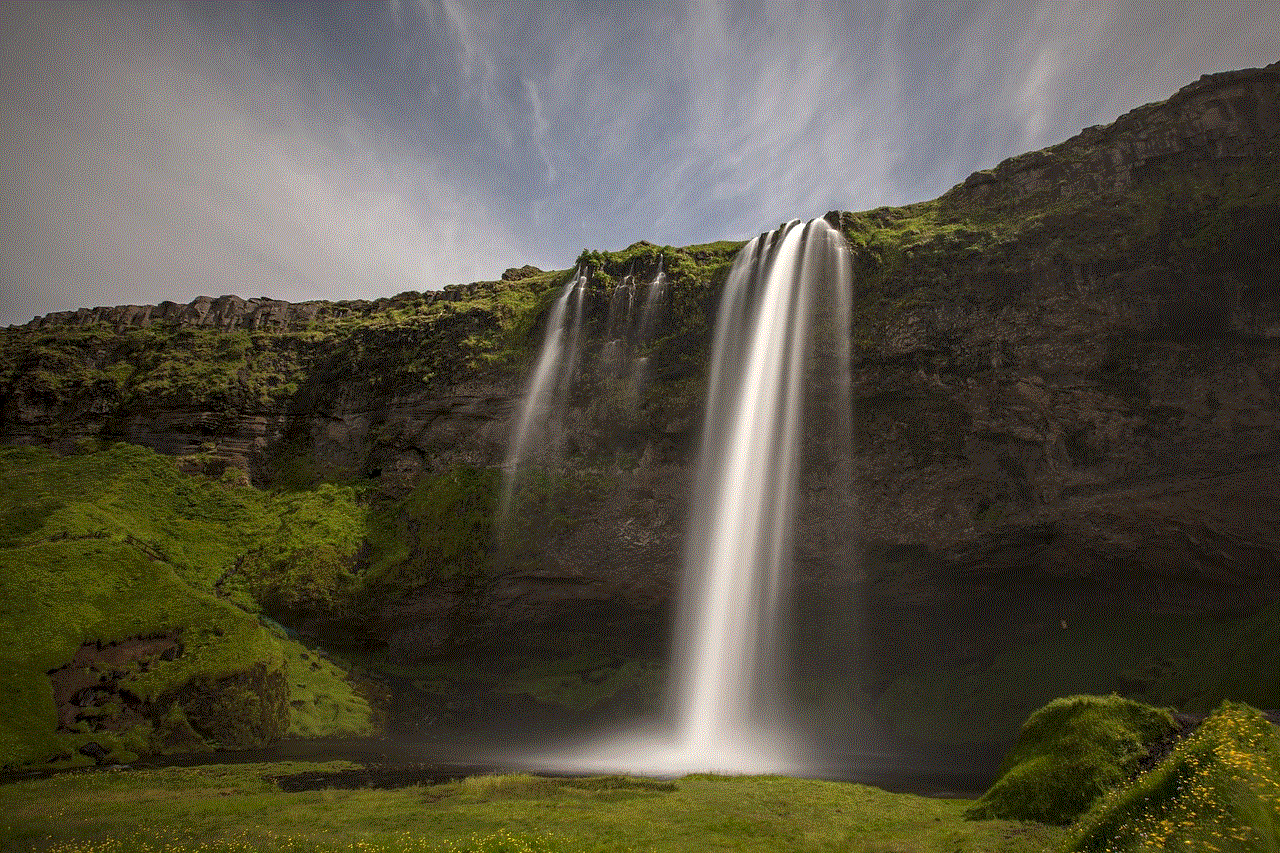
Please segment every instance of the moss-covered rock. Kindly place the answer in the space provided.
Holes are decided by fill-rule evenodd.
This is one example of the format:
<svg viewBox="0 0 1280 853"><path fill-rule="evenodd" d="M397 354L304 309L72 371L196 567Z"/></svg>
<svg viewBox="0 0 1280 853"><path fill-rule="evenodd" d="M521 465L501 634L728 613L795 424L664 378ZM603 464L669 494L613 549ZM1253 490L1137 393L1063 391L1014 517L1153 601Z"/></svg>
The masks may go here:
<svg viewBox="0 0 1280 853"><path fill-rule="evenodd" d="M280 669L269 670L264 663L256 663L243 672L216 680L205 677L194 678L180 690L176 700L187 722L207 743L219 747L244 749L262 746L280 739L289 730L288 680Z"/></svg>
<svg viewBox="0 0 1280 853"><path fill-rule="evenodd" d="M334 665L301 666L306 651L261 618L245 586L231 584L250 553L279 554L342 545L341 531L364 517L347 492L327 486L315 501L268 494L217 479L181 474L177 461L134 446L120 445L101 451L62 457L40 449L12 448L0 451L0 697L0 764L13 767L53 761L126 760L141 753L259 745L287 734L370 734L370 710Z"/></svg>
<svg viewBox="0 0 1280 853"><path fill-rule="evenodd" d="M1280 731L1258 711L1244 704L1223 703L1195 732L1175 746L1170 754L1131 784L1104 797L1072 827L1062 850L1118 853L1143 850L1280 851Z"/></svg>
<svg viewBox="0 0 1280 853"><path fill-rule="evenodd" d="M488 569L493 537L492 524L501 485L501 474L498 470L459 466L451 470L423 477L405 498L384 502L371 516L367 583L386 589L405 591L444 581L455 580L464 583L483 575Z"/></svg>
<svg viewBox="0 0 1280 853"><path fill-rule="evenodd" d="M1015 746L1005 760L1000 778L967 813L970 818L1028 820L1065 825L1086 809L1100 795L1126 782L1155 744L1175 730L1175 724L1169 712L1119 697L1076 696L1055 700L1033 714L1024 725Z"/></svg>

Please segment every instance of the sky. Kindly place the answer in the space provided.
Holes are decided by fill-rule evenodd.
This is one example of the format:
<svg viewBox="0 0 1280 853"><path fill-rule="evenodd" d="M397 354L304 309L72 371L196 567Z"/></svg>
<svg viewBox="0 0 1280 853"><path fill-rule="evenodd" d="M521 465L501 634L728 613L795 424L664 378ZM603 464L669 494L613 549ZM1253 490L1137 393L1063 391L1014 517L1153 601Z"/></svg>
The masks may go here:
<svg viewBox="0 0 1280 853"><path fill-rule="evenodd" d="M1280 59L1280 2L1109 2L1098 0L989 0L985 2L467 2L463 0L389 0L339 3L0 3L0 326L56 310L234 294L291 300L369 298L499 277L508 266L569 267L583 249L617 250L642 239L669 246L750 237L790 219L932 199L976 171L1168 96L1205 73L1265 65Z"/></svg>

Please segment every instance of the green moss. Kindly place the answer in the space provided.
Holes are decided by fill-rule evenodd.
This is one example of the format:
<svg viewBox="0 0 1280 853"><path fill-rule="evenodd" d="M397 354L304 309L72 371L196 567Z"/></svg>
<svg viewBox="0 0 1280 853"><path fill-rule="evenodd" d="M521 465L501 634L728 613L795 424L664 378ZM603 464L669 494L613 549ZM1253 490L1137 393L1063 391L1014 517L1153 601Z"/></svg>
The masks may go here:
<svg viewBox="0 0 1280 853"><path fill-rule="evenodd" d="M273 495L179 472L175 461L134 446L116 445L105 451L62 457L37 449L0 449L0 635L11 639L0 646L0 760L11 767L58 757L79 762L76 751L92 739L114 755L188 748L205 741L244 746L264 742L291 730L309 734L368 732L368 708L330 667L315 670L292 666L304 650L266 627L251 611L258 604L246 595L232 596L220 587L244 568L246 555L294 555L325 548L354 550L363 516L350 491L330 486L303 495ZM93 673L113 699L99 708L84 709L85 726L60 728L49 672L65 666L82 649L156 636L176 637L177 655L100 665ZM146 720L116 732L108 723L121 715L126 698Z"/></svg>
<svg viewBox="0 0 1280 853"><path fill-rule="evenodd" d="M306 649L296 643L284 644L289 702L289 713L286 733L293 737L321 737L335 734L368 736L375 733L369 702L353 688L344 670L313 650Z"/></svg>
<svg viewBox="0 0 1280 853"><path fill-rule="evenodd" d="M1254 709L1242 704L1224 703L1191 735L1178 744L1167 757L1131 784L1104 797L1074 825L1063 847L1063 851L1130 851L1145 850L1280 851L1280 731Z"/></svg>
<svg viewBox="0 0 1280 853"><path fill-rule="evenodd" d="M366 534L366 511L358 505L354 488L320 483L311 490L270 495L261 497L265 524L256 537L256 546L242 557L225 588L247 590L251 599L273 611L298 612L331 611L337 609L348 599L356 584L356 578L351 569L356 552Z"/></svg>
<svg viewBox="0 0 1280 853"><path fill-rule="evenodd" d="M527 696L542 704L574 711L583 711L595 707L624 693L635 696L645 695L652 699L659 689L661 667L649 661L637 660L619 661L598 651L590 650L566 657L546 657L533 661L507 678L501 689L507 693Z"/></svg>
<svg viewBox="0 0 1280 853"><path fill-rule="evenodd" d="M386 504L375 511L370 519L368 584L381 590L389 588L404 590L452 579L463 581L480 577L487 571L492 547L492 524L501 487L501 474L497 470L460 465L443 473L423 477L405 498Z"/></svg>
<svg viewBox="0 0 1280 853"><path fill-rule="evenodd" d="M977 819L1033 820L1054 824L1066 824L1087 808L1097 797L1127 781L1156 743L1176 729L1169 712L1118 697L1076 696L1053 701L1033 714L1024 725L1015 746L1005 760L1000 778L966 814Z"/></svg>

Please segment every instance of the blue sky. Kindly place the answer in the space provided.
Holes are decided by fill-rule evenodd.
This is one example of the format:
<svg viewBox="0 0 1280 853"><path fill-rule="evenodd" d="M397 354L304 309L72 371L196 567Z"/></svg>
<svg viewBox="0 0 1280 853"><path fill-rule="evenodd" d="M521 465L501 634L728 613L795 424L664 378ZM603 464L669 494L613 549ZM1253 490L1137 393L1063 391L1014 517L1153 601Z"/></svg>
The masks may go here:
<svg viewBox="0 0 1280 853"><path fill-rule="evenodd" d="M826 3L465 2L461 0L390 0L380 3L0 4L3 57L0 73L0 220L4 295L0 326L53 310L232 294L293 299L367 298L497 277L508 266L568 267L581 249L617 249L641 239L675 245L751 236L784 220L933 198L981 167L1063 139L1172 92L1203 74L1280 60L1280 4L1273 2L1112 3L1064 0Z"/></svg>

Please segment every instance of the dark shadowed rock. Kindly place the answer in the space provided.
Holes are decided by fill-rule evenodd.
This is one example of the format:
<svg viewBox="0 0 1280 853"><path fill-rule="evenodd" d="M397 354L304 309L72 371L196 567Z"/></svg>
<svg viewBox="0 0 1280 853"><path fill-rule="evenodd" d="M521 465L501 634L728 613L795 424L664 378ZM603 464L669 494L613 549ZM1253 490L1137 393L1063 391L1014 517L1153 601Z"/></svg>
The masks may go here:
<svg viewBox="0 0 1280 853"><path fill-rule="evenodd" d="M90 758L100 765L108 756L107 750L101 745L95 741L90 741L79 748L77 752Z"/></svg>

